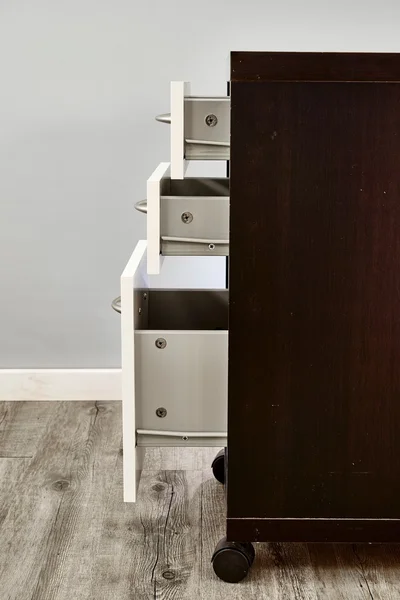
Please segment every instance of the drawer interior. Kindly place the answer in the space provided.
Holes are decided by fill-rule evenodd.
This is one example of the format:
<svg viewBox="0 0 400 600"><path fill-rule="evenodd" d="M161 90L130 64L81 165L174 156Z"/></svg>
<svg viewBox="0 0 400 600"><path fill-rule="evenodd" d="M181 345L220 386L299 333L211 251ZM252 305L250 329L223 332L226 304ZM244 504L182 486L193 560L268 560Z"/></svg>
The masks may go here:
<svg viewBox="0 0 400 600"><path fill-rule="evenodd" d="M147 309L140 326L140 330L228 330L228 304L229 294L228 290L206 290L164 289L160 290L150 289L147 293Z"/></svg>
<svg viewBox="0 0 400 600"><path fill-rule="evenodd" d="M181 180L165 178L161 180L161 196L188 197L188 196L203 197L211 196L214 197L224 197L229 196L229 178L203 178L189 177Z"/></svg>

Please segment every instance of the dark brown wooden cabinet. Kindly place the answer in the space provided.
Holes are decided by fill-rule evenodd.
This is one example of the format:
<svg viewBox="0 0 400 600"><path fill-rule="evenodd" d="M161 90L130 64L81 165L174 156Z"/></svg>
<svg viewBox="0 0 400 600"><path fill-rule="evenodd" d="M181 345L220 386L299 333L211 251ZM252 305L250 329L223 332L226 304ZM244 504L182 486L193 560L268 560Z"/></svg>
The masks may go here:
<svg viewBox="0 0 400 600"><path fill-rule="evenodd" d="M387 542L400 541L400 54L234 53L231 59L231 133L229 365L229 403L227 491L227 538L231 541L302 541Z"/></svg>

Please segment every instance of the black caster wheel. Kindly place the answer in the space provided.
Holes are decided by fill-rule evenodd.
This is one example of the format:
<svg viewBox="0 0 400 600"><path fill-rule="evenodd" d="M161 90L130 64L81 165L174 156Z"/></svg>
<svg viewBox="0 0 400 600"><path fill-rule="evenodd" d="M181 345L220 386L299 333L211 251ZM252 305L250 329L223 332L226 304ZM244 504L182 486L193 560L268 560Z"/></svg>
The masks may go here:
<svg viewBox="0 0 400 600"><path fill-rule="evenodd" d="M212 558L212 562L215 574L222 580L229 583L238 583L246 577L255 557L254 546L250 543L228 542L224 537L217 545Z"/></svg>
<svg viewBox="0 0 400 600"><path fill-rule="evenodd" d="M215 479L219 482L223 484L225 483L225 449L221 449L215 457L213 461L211 466Z"/></svg>

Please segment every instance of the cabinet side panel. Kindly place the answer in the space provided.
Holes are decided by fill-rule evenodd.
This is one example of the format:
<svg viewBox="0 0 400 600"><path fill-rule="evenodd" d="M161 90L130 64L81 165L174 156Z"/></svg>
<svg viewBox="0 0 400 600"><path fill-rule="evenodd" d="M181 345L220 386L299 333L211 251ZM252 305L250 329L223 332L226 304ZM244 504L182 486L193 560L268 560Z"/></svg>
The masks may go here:
<svg viewBox="0 0 400 600"><path fill-rule="evenodd" d="M229 408L228 429L229 457L228 518L400 518L399 496L400 488L400 267L400 84L391 83L318 83L306 82L255 83L231 82L230 332L229 337Z"/></svg>

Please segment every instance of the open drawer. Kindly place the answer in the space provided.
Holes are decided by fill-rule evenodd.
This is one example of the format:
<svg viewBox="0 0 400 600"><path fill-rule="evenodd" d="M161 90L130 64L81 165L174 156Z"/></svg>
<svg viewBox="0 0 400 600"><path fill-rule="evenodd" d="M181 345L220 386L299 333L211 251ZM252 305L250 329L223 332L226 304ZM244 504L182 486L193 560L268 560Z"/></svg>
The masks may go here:
<svg viewBox="0 0 400 600"><path fill-rule="evenodd" d="M135 501L143 446L199 446L222 446L226 444L227 414L228 306L228 290L164 290L148 289L146 281L146 241L140 241L121 277L122 377L124 452L124 491L125 501Z"/></svg>
<svg viewBox="0 0 400 600"><path fill-rule="evenodd" d="M175 81L171 83L171 110L170 114L159 115L156 119L161 122L168 123L171 128L171 144L170 149L172 178L177 179L184 179L188 160L229 160L230 156L230 98L226 96L218 97L198 97L190 95L190 86L189 82Z"/></svg>
<svg viewBox="0 0 400 600"><path fill-rule="evenodd" d="M200 178L170 179L170 163L161 163L147 181L147 200L138 203L135 208L147 214L148 274L159 274L161 265L161 256L227 256L229 252L229 178Z"/></svg>

